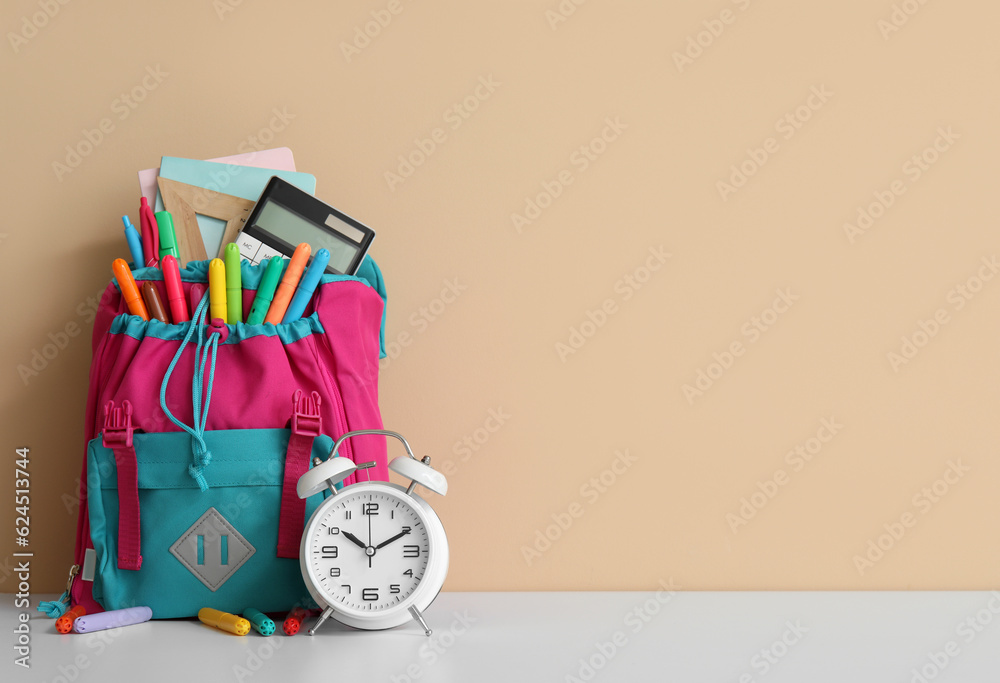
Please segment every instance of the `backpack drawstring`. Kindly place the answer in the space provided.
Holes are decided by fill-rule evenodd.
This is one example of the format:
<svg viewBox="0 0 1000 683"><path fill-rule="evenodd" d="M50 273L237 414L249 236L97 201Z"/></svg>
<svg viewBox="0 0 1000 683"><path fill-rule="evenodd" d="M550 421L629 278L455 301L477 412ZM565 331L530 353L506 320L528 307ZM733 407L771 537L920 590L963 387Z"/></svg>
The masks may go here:
<svg viewBox="0 0 1000 683"><path fill-rule="evenodd" d="M209 296L207 291L193 314L190 328L166 371L161 387L160 396L160 405L167 417L175 424L193 437L192 451L194 460L188 467L188 473L198 484L202 492L209 488L202 471L211 463L212 456L204 439L214 380L218 344L221 334L213 330L205 341L205 329L204 314L209 302ZM166 405L166 389L174 369L196 329L198 333L196 344L192 384L193 428L176 419ZM209 366L207 388L204 383L206 366L211 353L211 361ZM204 392L204 405L202 405L202 396Z"/></svg>

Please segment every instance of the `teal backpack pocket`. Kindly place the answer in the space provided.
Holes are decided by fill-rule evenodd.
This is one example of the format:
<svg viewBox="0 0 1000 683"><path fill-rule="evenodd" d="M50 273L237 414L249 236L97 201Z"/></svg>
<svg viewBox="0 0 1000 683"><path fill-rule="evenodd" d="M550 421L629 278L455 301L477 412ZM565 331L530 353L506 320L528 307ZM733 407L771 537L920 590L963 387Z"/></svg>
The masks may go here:
<svg viewBox="0 0 1000 683"><path fill-rule="evenodd" d="M238 614L251 607L264 612L284 611L298 605L314 606L302 580L298 558L277 557L285 462L291 433L290 429L207 430L202 435L213 459L205 475L211 485L204 491L189 473L192 437L187 432L132 433L138 494L138 514L141 518L141 552L137 569L122 568L119 556L120 525L129 525L130 519L120 519L119 473L114 449L104 446L100 437L89 441L87 459L88 514L96 559L92 586L94 598L107 610L143 605L151 607L154 619L195 616L202 606ZM327 458L334 443L329 436L313 437L310 460ZM309 518L322 499L314 495L306 504L305 519Z"/></svg>

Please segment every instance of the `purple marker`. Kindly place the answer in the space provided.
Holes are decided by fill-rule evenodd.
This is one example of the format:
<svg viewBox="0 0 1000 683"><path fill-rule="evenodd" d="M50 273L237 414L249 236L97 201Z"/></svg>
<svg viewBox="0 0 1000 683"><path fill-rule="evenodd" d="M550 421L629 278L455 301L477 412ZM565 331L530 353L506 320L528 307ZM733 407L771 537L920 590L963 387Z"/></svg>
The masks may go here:
<svg viewBox="0 0 1000 683"><path fill-rule="evenodd" d="M72 629L77 633L86 633L142 623L152 618L152 610L147 605L98 613L77 618Z"/></svg>

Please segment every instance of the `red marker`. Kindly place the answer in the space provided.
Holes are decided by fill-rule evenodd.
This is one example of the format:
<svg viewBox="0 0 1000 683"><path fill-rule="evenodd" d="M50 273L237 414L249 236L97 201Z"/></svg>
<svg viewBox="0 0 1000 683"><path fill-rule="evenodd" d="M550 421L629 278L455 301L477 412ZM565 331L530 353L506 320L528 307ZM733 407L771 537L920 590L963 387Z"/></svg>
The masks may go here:
<svg viewBox="0 0 1000 683"><path fill-rule="evenodd" d="M149 267L154 267L158 266L159 254L159 233L157 223L151 207L149 207L147 199L143 196L141 199L140 212L141 235L143 248L144 266Z"/></svg>
<svg viewBox="0 0 1000 683"><path fill-rule="evenodd" d="M161 264L171 315L175 324L190 320L181 282L177 259L171 255L167 255L162 258Z"/></svg>
<svg viewBox="0 0 1000 683"><path fill-rule="evenodd" d="M282 627L285 634L291 636L296 634L299 630L302 623L308 615L308 611L301 607L297 607L292 609L284 619Z"/></svg>

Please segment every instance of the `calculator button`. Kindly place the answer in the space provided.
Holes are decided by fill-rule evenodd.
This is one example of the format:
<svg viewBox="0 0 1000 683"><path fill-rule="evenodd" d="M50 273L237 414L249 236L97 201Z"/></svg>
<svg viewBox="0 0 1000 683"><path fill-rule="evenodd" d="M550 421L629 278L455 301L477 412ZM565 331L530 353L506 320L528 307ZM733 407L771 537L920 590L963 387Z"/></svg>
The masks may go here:
<svg viewBox="0 0 1000 683"><path fill-rule="evenodd" d="M258 263L257 253L262 244L259 240L245 233L240 233L237 237L236 242L240 252L241 258L247 259L252 263Z"/></svg>
<svg viewBox="0 0 1000 683"><path fill-rule="evenodd" d="M261 243L257 256L258 262L263 262L276 255L284 257L283 253L270 247L268 245Z"/></svg>

